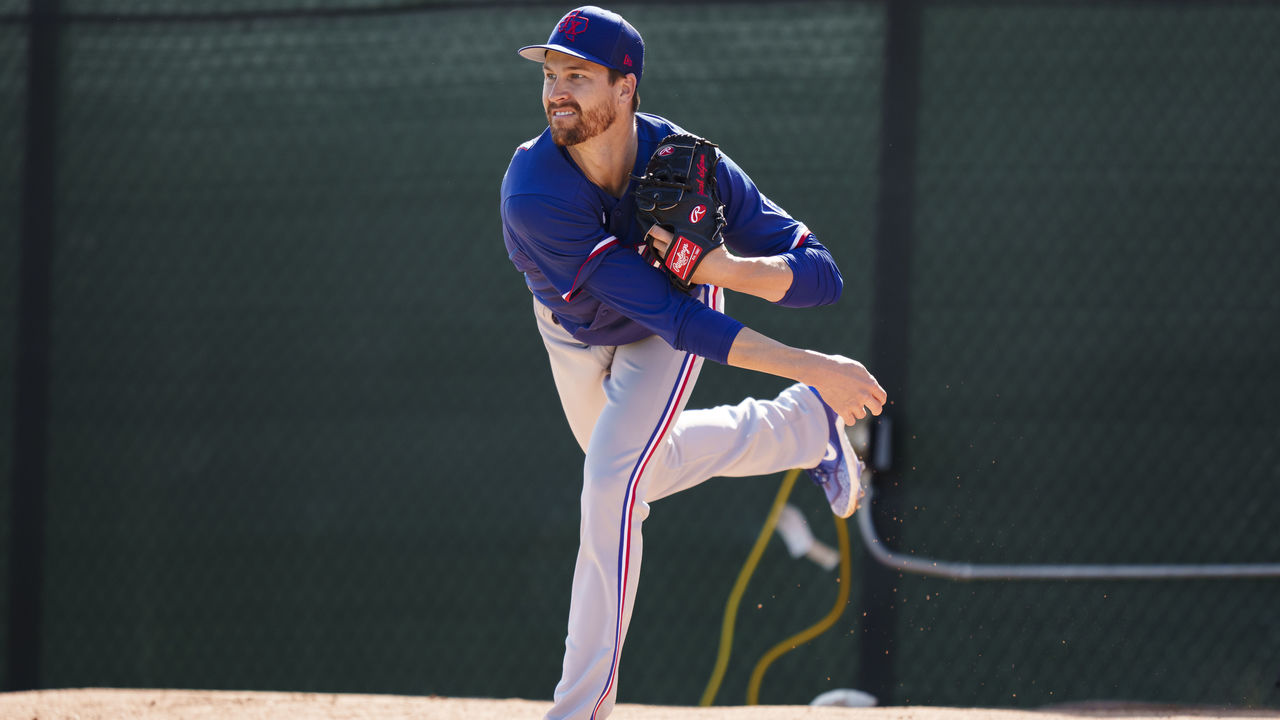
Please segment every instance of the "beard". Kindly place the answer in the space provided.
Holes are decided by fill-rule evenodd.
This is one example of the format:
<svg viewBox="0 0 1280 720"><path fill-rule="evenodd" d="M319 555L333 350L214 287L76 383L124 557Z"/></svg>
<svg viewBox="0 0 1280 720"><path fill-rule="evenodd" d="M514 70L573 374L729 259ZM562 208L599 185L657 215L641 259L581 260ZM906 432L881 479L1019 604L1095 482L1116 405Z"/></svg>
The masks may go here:
<svg viewBox="0 0 1280 720"><path fill-rule="evenodd" d="M553 142L559 146L570 146L579 144L599 135L609 128L616 119L617 111L615 106L607 103L596 109L584 112L577 103L567 103L548 108L546 112ZM573 109L577 114L574 123L557 126L552 113L562 109Z"/></svg>

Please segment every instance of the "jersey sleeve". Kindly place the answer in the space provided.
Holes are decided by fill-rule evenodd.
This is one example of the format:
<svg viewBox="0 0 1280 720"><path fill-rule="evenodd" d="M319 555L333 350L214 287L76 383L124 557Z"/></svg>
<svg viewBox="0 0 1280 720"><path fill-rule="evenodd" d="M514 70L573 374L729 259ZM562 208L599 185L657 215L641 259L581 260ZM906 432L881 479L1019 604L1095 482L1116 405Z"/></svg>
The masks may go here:
<svg viewBox="0 0 1280 720"><path fill-rule="evenodd" d="M580 291L607 251L619 244L618 238L605 230L602 220L585 207L544 195L523 194L507 197L503 204L502 215L507 231L563 298L569 300Z"/></svg>
<svg viewBox="0 0 1280 720"><path fill-rule="evenodd" d="M808 234L798 247L780 255L792 271L792 284L783 298L775 303L780 306L796 308L811 307L832 304L838 300L843 291L843 278L830 253L812 234Z"/></svg>
<svg viewBox="0 0 1280 720"><path fill-rule="evenodd" d="M650 266L633 250L615 246L604 253L594 271L586 281L585 288L593 297L632 319L663 339L676 349L693 353L722 364L727 364L728 354L734 340L743 327L742 323L702 303L672 286L664 272Z"/></svg>
<svg viewBox="0 0 1280 720"><path fill-rule="evenodd" d="M748 175L726 155L722 155L717 171L717 181L725 208L726 226L724 236L726 246L737 254L749 257L781 256L792 270L793 280L788 292L776 304L788 307L810 307L835 303L842 293L843 279L839 269L828 249L816 239L804 224L794 218L760 191Z"/></svg>

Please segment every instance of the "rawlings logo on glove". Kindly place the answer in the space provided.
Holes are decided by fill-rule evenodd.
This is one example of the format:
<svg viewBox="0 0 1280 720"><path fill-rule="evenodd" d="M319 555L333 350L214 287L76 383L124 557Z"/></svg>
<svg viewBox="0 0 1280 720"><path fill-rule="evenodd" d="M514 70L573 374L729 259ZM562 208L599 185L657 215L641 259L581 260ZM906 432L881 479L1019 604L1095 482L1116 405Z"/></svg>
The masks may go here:
<svg viewBox="0 0 1280 720"><path fill-rule="evenodd" d="M647 230L655 224L671 232L674 237L664 257L654 246L652 237L646 235L645 259L665 270L675 285L686 291L692 287L689 279L709 251L723 244L722 231L725 223L715 177L718 157L715 144L693 135L674 134L663 140L648 162L644 177L636 177L637 185L633 193L637 206L637 217Z"/></svg>
<svg viewBox="0 0 1280 720"><path fill-rule="evenodd" d="M702 248L681 235L675 238L672 245L668 250L665 267L676 277L686 277L691 274L702 252Z"/></svg>

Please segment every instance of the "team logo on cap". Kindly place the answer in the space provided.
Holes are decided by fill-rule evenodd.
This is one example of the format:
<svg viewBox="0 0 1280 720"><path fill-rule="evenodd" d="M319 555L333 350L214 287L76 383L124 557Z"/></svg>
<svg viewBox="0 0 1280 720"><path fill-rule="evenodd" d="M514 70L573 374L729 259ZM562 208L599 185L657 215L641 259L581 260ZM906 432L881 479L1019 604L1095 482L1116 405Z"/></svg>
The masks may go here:
<svg viewBox="0 0 1280 720"><path fill-rule="evenodd" d="M581 10L574 10L564 17L557 27L557 32L563 35L572 43L575 39L576 35L583 32L587 29L589 22L589 18L581 15Z"/></svg>

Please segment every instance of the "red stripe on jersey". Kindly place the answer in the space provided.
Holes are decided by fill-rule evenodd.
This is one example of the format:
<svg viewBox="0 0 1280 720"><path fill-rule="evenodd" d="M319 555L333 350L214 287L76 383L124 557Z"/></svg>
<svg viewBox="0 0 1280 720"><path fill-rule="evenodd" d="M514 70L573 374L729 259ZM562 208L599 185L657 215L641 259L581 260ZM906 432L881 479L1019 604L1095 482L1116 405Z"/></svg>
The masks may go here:
<svg viewBox="0 0 1280 720"><path fill-rule="evenodd" d="M572 284L570 291L561 296L567 301L571 300L577 293L580 289L578 285L580 279L583 271L588 263L598 255L613 246L618 244L618 239L614 236L609 236L596 245L580 267Z"/></svg>

